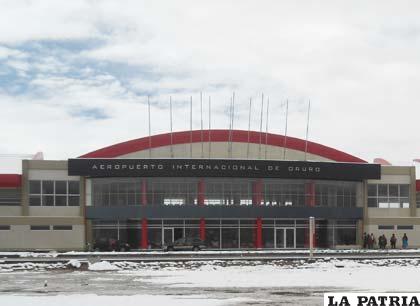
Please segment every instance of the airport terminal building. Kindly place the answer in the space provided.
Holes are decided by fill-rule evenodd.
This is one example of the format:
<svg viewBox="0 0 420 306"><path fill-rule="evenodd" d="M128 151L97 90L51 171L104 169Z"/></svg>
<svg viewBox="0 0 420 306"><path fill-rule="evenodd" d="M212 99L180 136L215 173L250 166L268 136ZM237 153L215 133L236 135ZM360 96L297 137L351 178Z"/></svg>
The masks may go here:
<svg viewBox="0 0 420 306"><path fill-rule="evenodd" d="M407 232L410 247L420 247L420 185L416 180L415 167L374 164L338 150L319 144L281 135L235 130L196 130L157 135L133 140L103 148L69 160L22 160L22 174L0 174L0 250L82 250L101 238L114 239L128 243L134 249L160 249L164 245L183 237L201 238L209 249L280 249L307 248L309 243L309 217L315 217L315 245L320 248L353 248L361 246L363 233L384 234L389 238L395 232L400 247L403 234Z"/></svg>

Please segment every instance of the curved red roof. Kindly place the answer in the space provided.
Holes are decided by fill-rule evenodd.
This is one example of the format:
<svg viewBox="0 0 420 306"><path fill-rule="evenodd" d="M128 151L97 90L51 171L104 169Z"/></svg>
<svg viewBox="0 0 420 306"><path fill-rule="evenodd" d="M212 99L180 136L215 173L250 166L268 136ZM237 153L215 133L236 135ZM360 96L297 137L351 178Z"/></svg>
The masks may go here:
<svg viewBox="0 0 420 306"><path fill-rule="evenodd" d="M16 188L21 187L21 175L17 174L0 174L0 188Z"/></svg>
<svg viewBox="0 0 420 306"><path fill-rule="evenodd" d="M149 139L151 144L150 148L154 148L171 145L171 133L166 133L147 137L141 138L128 141L109 146L80 156L80 158L113 158L130 153L149 149ZM194 130L192 131L173 132L172 137L172 143L173 145L190 143L192 134L192 143L205 142L228 142L230 138L229 135L230 130ZM308 141L307 153L317 155L339 162L345 162L366 163L366 161L354 156L338 150L313 142ZM286 148L301 151L305 151L305 140L287 136ZM274 146L283 147L286 136L268 133L267 136L267 144ZM233 130L231 134L232 142L248 143L248 131L240 130ZM249 142L255 144L266 143L266 133L262 133L255 131L251 131L249 137Z"/></svg>

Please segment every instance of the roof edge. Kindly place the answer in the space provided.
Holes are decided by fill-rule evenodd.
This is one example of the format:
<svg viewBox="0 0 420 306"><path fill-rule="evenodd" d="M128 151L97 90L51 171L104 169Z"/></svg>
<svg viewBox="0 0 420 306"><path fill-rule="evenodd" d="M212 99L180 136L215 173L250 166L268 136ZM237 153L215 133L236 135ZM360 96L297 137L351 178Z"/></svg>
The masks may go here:
<svg viewBox="0 0 420 306"><path fill-rule="evenodd" d="M285 148L301 151L305 151L306 145L306 141L298 138L263 132L239 130L195 130L191 131L184 131L160 134L131 140L119 143L90 152L79 157L80 158L113 158L135 152L166 146L182 144L202 142L225 142L229 141L246 143L261 144L259 143L280 147L287 147ZM368 163L366 161L345 152L314 142L307 141L307 152L311 154L320 156L338 162Z"/></svg>

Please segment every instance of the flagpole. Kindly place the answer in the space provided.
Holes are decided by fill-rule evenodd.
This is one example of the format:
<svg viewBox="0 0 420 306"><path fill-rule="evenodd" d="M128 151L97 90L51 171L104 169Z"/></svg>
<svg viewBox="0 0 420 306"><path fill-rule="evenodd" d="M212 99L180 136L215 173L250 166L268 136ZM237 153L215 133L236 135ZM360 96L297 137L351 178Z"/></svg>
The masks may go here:
<svg viewBox="0 0 420 306"><path fill-rule="evenodd" d="M266 115L266 125L265 142L265 159L267 159L267 153L268 137L268 127L269 119L268 121L269 117L269 98L267 98L267 102Z"/></svg>
<svg viewBox="0 0 420 306"><path fill-rule="evenodd" d="M172 112L172 100L170 95L170 150L171 158L175 157L174 156L173 151L173 129Z"/></svg>
<svg viewBox="0 0 420 306"><path fill-rule="evenodd" d="M192 130L192 96L190 96L190 158L192 158L193 152L192 142L193 138L192 140L193 135Z"/></svg>
<svg viewBox="0 0 420 306"><path fill-rule="evenodd" d="M205 157L204 156L204 149L203 132L203 95L201 91L200 93L200 126L201 130L200 134L201 146L201 158Z"/></svg>
<svg viewBox="0 0 420 306"><path fill-rule="evenodd" d="M227 150L227 156L229 159L230 155L230 145L231 141L232 119L232 97L230 97L230 102L228 115L229 119L229 126Z"/></svg>
<svg viewBox="0 0 420 306"><path fill-rule="evenodd" d="M260 125L259 142L259 154L258 156L260 160L261 158L261 153L262 137L262 133L263 117L264 101L264 94L262 94L261 104L261 108Z"/></svg>
<svg viewBox="0 0 420 306"><path fill-rule="evenodd" d="M283 145L283 160L287 159L286 158L286 155L287 139L288 120L288 100L286 100L286 114L285 125L285 129Z"/></svg>
<svg viewBox="0 0 420 306"><path fill-rule="evenodd" d="M247 149L247 159L249 159L250 143L250 134L251 120L251 116L252 102L252 98L250 98L249 105L249 115L248 126Z"/></svg>
<svg viewBox="0 0 420 306"><path fill-rule="evenodd" d="M208 134L209 148L209 160L211 157L211 96L209 96L208 106L209 112L209 120L208 124L209 128Z"/></svg>
<svg viewBox="0 0 420 306"><path fill-rule="evenodd" d="M148 124L149 140L149 158L151 158L151 146L152 148L151 139L151 110L150 101L150 97L148 94Z"/></svg>
<svg viewBox="0 0 420 306"><path fill-rule="evenodd" d="M234 157L233 156L233 141L234 125L235 107L235 92L233 92L232 101L232 114L231 121L232 119L231 128L231 132L230 149L230 158Z"/></svg>
<svg viewBox="0 0 420 306"><path fill-rule="evenodd" d="M309 123L310 115L310 108L311 104L310 99L308 105L307 122L306 132L305 147L305 161L307 160L307 156L308 142Z"/></svg>

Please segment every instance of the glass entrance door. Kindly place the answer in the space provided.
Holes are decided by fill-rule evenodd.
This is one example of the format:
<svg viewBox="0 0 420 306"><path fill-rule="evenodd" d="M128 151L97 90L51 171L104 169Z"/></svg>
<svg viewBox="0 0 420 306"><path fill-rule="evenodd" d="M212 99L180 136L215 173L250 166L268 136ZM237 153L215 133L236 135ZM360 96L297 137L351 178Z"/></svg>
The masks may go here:
<svg viewBox="0 0 420 306"><path fill-rule="evenodd" d="M164 245L172 244L174 241L174 228L163 228L163 232L162 239Z"/></svg>
<svg viewBox="0 0 420 306"><path fill-rule="evenodd" d="M276 228L275 231L275 240L276 244L275 247L278 248L295 248L295 229L293 228Z"/></svg>

